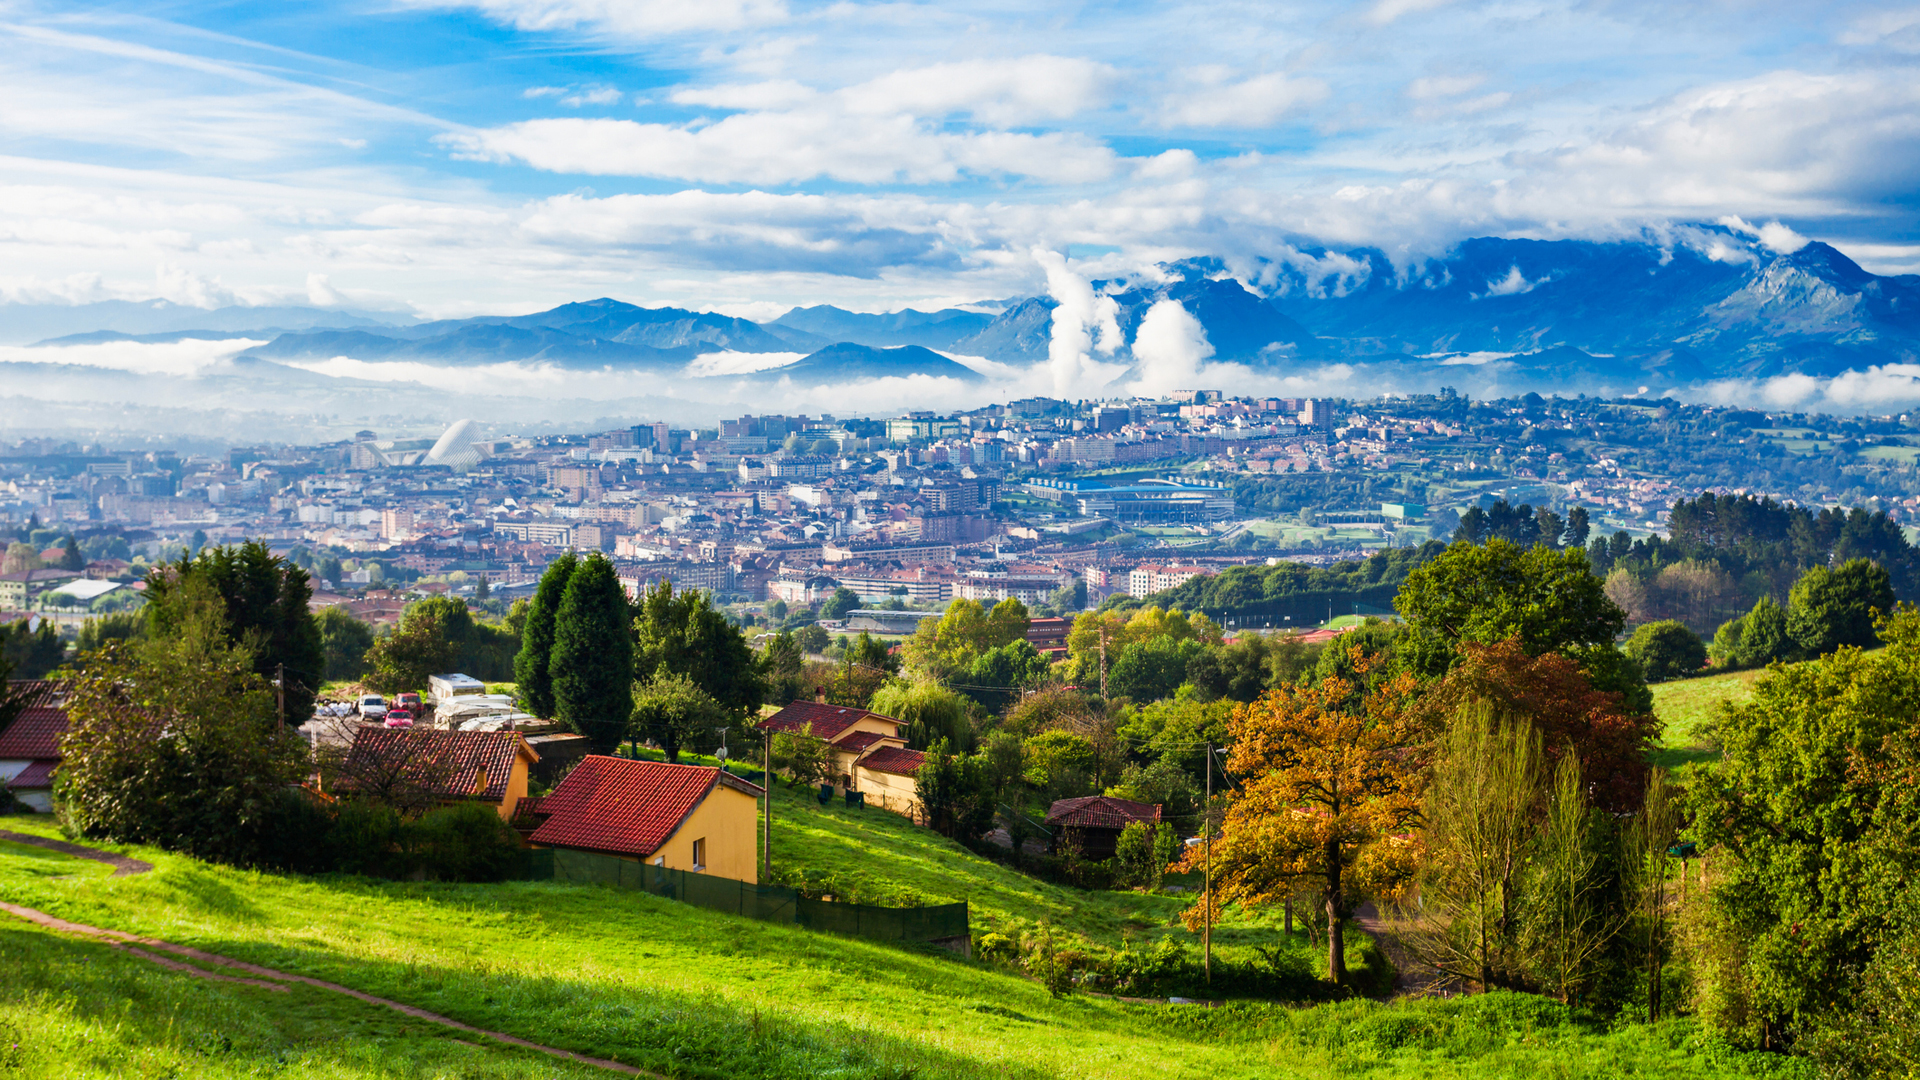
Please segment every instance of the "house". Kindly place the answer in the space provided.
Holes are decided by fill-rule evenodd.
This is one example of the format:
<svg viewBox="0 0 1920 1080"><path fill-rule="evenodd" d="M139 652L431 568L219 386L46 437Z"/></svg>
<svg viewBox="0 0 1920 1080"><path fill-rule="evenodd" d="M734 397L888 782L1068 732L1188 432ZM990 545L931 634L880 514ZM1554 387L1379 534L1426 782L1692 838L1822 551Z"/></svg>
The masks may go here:
<svg viewBox="0 0 1920 1080"><path fill-rule="evenodd" d="M863 709L827 705L821 692L813 702L795 701L759 723L761 730L790 734L809 733L829 745L836 784L849 790L863 792L869 802L911 817L918 807L915 773L925 757L920 751L907 749L903 726L898 720Z"/></svg>
<svg viewBox="0 0 1920 1080"><path fill-rule="evenodd" d="M587 755L548 796L525 800L516 823L532 846L584 851L757 884L757 806L764 789L715 767L633 760L603 755Z"/></svg>
<svg viewBox="0 0 1920 1080"><path fill-rule="evenodd" d="M8 691L21 705L20 711L9 725L0 731L0 780L16 800L38 812L47 813L52 811L52 777L62 755L58 744L69 728L69 718L64 706L67 684L53 679L8 682Z"/></svg>
<svg viewBox="0 0 1920 1080"><path fill-rule="evenodd" d="M1149 826L1159 824L1162 809L1156 805L1100 795L1058 800L1051 805L1044 823L1054 831L1053 846L1057 851L1064 841L1076 845L1085 856L1094 859L1112 858L1116 851L1118 838L1127 825L1137 822Z"/></svg>
<svg viewBox="0 0 1920 1080"><path fill-rule="evenodd" d="M82 577L78 572L61 569L37 569L0 574L0 609L27 609L31 599L47 588Z"/></svg>
<svg viewBox="0 0 1920 1080"><path fill-rule="evenodd" d="M493 805L503 819L512 819L520 801L527 797L529 769L539 761L539 755L518 731L451 731L427 728L394 729L369 727L358 730L333 787L337 792L389 796L401 791L447 802L469 799Z"/></svg>

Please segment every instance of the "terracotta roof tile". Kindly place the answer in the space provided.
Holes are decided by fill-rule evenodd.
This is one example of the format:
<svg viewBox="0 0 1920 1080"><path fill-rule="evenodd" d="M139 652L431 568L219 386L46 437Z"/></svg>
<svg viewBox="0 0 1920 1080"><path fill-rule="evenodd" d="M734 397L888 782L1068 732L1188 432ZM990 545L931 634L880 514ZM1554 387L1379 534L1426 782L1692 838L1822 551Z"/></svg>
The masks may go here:
<svg viewBox="0 0 1920 1080"><path fill-rule="evenodd" d="M887 747L874 752L859 762L860 767L869 770L909 776L913 775L924 761L925 757L924 752L895 747Z"/></svg>
<svg viewBox="0 0 1920 1080"><path fill-rule="evenodd" d="M21 760L58 759L62 756L59 747L59 742L69 729L69 719L65 708L38 706L30 706L24 710L0 734L0 759Z"/></svg>
<svg viewBox="0 0 1920 1080"><path fill-rule="evenodd" d="M811 723L811 733L816 737L832 742L863 718L871 717L895 726L900 722L884 715L857 708L847 708L808 701L795 701L760 723L761 729L779 732L797 733Z"/></svg>
<svg viewBox="0 0 1920 1080"><path fill-rule="evenodd" d="M631 760L603 755L587 755L550 795L542 797L536 812L545 818L527 839L532 843L646 857L665 843L718 783L757 795L762 789L711 767Z"/></svg>
<svg viewBox="0 0 1920 1080"><path fill-rule="evenodd" d="M1106 796L1088 796L1055 801L1050 807L1045 820L1048 825L1085 828L1121 829L1134 822L1150 824L1159 822L1161 815L1160 806Z"/></svg>
<svg viewBox="0 0 1920 1080"><path fill-rule="evenodd" d="M343 768L340 785L351 790L353 775L395 755L404 759L433 794L451 797L469 796L491 801L503 800L517 754L524 754L536 762L539 757L518 732L450 731L422 728L401 729L363 728L358 731Z"/></svg>
<svg viewBox="0 0 1920 1080"><path fill-rule="evenodd" d="M890 741L898 742L900 738L869 731L855 731L847 734L833 743L835 749L857 754L879 743Z"/></svg>
<svg viewBox="0 0 1920 1080"><path fill-rule="evenodd" d="M8 782L7 787L11 789L28 790L50 789L53 773L59 763L58 761L46 760L33 762Z"/></svg>

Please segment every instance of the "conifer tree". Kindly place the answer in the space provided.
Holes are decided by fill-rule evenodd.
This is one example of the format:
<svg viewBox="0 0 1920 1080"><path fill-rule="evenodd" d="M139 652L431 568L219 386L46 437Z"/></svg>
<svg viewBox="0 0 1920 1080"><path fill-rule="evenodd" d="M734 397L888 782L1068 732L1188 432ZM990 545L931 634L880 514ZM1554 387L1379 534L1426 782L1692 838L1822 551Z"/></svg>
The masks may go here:
<svg viewBox="0 0 1920 1080"><path fill-rule="evenodd" d="M522 638L522 647L515 660L514 669L520 705L526 711L540 717L553 717L555 712L550 663L555 637L555 618L569 581L579 565L579 558L569 551L548 566L528 607Z"/></svg>
<svg viewBox="0 0 1920 1080"><path fill-rule="evenodd" d="M581 562L570 577L553 622L553 644L549 669L556 717L587 738L598 752L611 752L625 733L633 708L633 637L627 600L612 562L596 551Z"/></svg>

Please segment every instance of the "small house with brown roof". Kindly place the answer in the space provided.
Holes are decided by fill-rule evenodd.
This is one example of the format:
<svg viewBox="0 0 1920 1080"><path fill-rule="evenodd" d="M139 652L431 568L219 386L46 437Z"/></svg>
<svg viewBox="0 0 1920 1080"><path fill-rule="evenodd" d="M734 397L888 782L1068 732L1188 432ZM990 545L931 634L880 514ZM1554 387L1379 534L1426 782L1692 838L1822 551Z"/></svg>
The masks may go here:
<svg viewBox="0 0 1920 1080"><path fill-rule="evenodd" d="M8 682L7 691L18 711L10 724L0 731L0 781L18 802L40 813L52 812L52 777L62 757L59 744L71 726L64 704L68 688L63 680L24 680Z"/></svg>
<svg viewBox="0 0 1920 1080"><path fill-rule="evenodd" d="M826 704L823 693L813 701L794 701L760 723L761 729L785 734L808 734L829 744L837 785L864 794L868 802L911 817L918 808L915 774L925 755L907 748L903 725L897 719L867 710Z"/></svg>
<svg viewBox="0 0 1920 1080"><path fill-rule="evenodd" d="M1106 859L1115 854L1120 833L1130 824L1157 825L1161 819L1161 806L1101 795L1058 800L1051 805L1044 822L1053 831L1053 846L1056 851L1065 843L1074 844L1089 858Z"/></svg>
<svg viewBox="0 0 1920 1080"><path fill-rule="evenodd" d="M425 728L392 729L370 727L359 729L333 786L336 792L385 797L419 797L446 802L469 799L493 805L503 819L512 819L520 801L527 797L529 769L540 760L538 754L518 731L453 731Z"/></svg>
<svg viewBox="0 0 1920 1080"><path fill-rule="evenodd" d="M757 884L757 806L764 789L715 767L633 760L605 755L587 755L548 796L525 800L515 823L532 846L578 850Z"/></svg>

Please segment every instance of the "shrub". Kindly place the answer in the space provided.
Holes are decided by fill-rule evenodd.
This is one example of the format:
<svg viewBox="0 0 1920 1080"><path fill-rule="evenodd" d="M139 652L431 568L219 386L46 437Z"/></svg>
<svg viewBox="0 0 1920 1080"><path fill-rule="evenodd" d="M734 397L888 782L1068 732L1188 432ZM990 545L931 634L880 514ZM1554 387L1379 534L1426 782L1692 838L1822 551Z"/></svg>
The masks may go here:
<svg viewBox="0 0 1920 1080"><path fill-rule="evenodd" d="M1648 680L1654 682L1684 677L1697 673L1707 662L1707 649L1699 637L1683 623L1676 620L1664 620L1645 624L1634 631L1626 646L1626 653L1641 665Z"/></svg>
<svg viewBox="0 0 1920 1080"><path fill-rule="evenodd" d="M431 879L451 881L496 882L505 880L519 868L521 848L517 834L487 805L476 802L460 802L431 811L407 825L405 842L413 869Z"/></svg>

